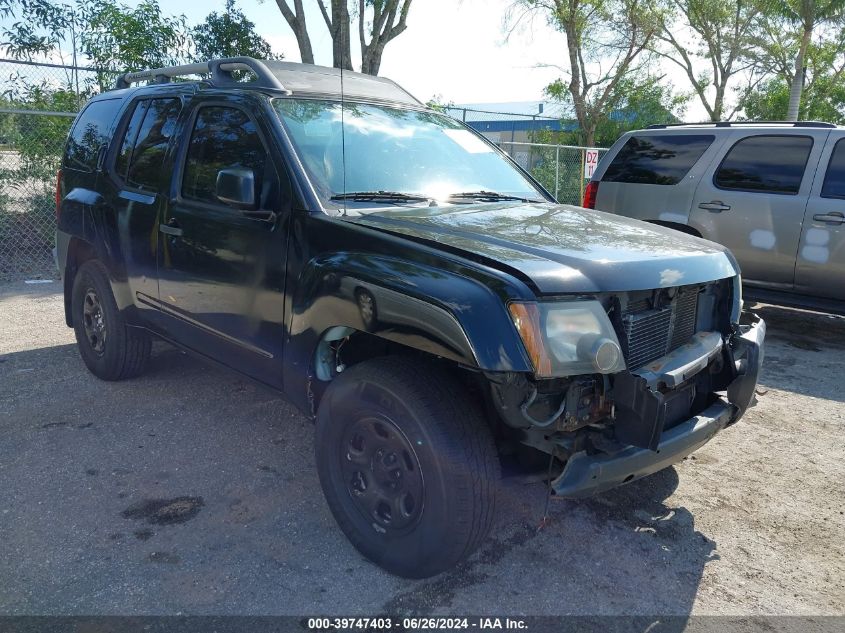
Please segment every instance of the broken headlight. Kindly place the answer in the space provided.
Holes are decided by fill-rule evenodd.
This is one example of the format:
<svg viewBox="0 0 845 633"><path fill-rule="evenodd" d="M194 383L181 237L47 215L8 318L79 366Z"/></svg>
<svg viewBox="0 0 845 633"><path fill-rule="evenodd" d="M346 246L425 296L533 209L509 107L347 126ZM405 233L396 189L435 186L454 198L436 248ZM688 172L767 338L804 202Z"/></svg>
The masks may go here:
<svg viewBox="0 0 845 633"><path fill-rule="evenodd" d="M605 311L599 301L584 301L525 303L513 303L509 305L510 313L531 360L537 377L555 377L595 373L606 374L616 373L625 369L625 361L615 332Z"/></svg>

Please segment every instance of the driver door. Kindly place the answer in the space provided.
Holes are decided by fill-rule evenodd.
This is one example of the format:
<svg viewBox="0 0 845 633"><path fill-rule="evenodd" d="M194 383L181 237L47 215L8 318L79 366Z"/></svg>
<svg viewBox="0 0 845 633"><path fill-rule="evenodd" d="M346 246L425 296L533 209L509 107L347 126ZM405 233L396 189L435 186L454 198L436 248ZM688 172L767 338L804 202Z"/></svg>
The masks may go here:
<svg viewBox="0 0 845 633"><path fill-rule="evenodd" d="M287 217L290 195L282 195L279 175L266 142L267 136L253 113L262 111L254 105L248 110L235 99L199 101L182 136L188 140L181 149L168 203L161 219L158 260L160 305L166 333L179 343L273 386L281 387L281 355L284 336L283 304ZM222 170L253 176L254 205L235 204L218 190L218 176Z"/></svg>

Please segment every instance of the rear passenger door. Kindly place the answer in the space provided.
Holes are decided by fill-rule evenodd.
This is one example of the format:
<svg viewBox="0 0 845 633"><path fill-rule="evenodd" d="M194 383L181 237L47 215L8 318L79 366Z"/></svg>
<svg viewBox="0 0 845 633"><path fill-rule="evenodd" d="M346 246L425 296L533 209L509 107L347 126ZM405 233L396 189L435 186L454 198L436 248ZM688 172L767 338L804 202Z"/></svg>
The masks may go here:
<svg viewBox="0 0 845 633"><path fill-rule="evenodd" d="M706 238L727 246L739 261L744 281L779 289L793 289L795 261L806 206L815 171L828 131L807 128L795 133L732 131L723 157L700 183L696 191L690 213L690 224L697 227Z"/></svg>
<svg viewBox="0 0 845 633"><path fill-rule="evenodd" d="M171 139L176 129L182 109L182 101L178 95L159 96L138 98L129 105L118 130L107 162L106 179L102 189L114 214L121 251L125 263L128 282L137 307L148 312L148 316L155 322L157 314L155 309L158 298L157 268L158 220L172 168L172 156Z"/></svg>
<svg viewBox="0 0 845 633"><path fill-rule="evenodd" d="M821 157L819 173L813 184L806 210L797 258L795 288L797 292L822 297L845 300L845 139L831 137Z"/></svg>

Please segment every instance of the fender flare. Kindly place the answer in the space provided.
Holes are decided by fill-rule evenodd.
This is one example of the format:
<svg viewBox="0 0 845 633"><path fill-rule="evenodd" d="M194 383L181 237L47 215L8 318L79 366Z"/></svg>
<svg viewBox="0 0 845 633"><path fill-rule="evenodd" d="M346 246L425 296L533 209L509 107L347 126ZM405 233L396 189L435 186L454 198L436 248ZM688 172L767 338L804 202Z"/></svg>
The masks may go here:
<svg viewBox="0 0 845 633"><path fill-rule="evenodd" d="M297 399L300 393L313 397L309 382L315 378L315 361L319 346L328 333L340 328L366 332L370 335L469 367L492 372L534 372L507 309L508 291L499 284L483 283L481 279L406 259L370 253L343 252L315 258L306 264L295 286L297 291L291 301L290 333L285 352L285 389ZM375 321L368 324L357 299L365 292L375 303ZM302 408L312 411L314 403L301 402ZM530 296L527 287L522 293L514 292L510 294Z"/></svg>
<svg viewBox="0 0 845 633"><path fill-rule="evenodd" d="M86 245L86 250L90 250L98 260L102 261L108 270L112 289L118 308L122 310L132 308L134 304L128 282L115 214L111 212L102 195L92 190L81 188L73 188L62 201L58 221L58 231L66 234L70 238L65 246L67 252L63 254L59 251L59 258L64 257L66 261L60 262L64 271L66 306L68 301L76 268L77 245L81 243Z"/></svg>
<svg viewBox="0 0 845 633"><path fill-rule="evenodd" d="M340 326L366 331L376 336L448 358L486 371L532 371L531 365L507 311L506 300L489 285L457 273L400 258L367 253L346 252L313 259L304 269L292 301L291 330L292 339L311 331L315 343L328 328ZM377 319L374 327L366 327L357 297L366 292L376 301ZM427 338L431 345L411 340L416 336Z"/></svg>

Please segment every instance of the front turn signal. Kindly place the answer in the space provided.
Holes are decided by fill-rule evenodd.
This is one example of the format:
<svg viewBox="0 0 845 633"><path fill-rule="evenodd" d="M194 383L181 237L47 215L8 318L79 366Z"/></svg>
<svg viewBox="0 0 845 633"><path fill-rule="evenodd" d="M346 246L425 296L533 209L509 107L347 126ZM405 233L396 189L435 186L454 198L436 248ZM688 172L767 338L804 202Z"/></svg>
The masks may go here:
<svg viewBox="0 0 845 633"><path fill-rule="evenodd" d="M537 376L547 377L552 375L552 366L551 359L545 345L540 324L540 312L537 303L511 303L508 307L511 317L522 340Z"/></svg>

